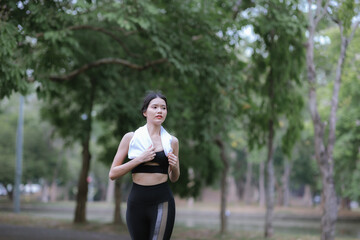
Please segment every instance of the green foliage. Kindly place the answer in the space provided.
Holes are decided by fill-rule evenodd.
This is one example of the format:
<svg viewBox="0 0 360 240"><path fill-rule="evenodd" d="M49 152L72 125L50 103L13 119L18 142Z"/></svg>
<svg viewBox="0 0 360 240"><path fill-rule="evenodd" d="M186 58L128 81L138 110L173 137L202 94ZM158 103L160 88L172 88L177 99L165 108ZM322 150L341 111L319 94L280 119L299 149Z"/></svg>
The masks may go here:
<svg viewBox="0 0 360 240"><path fill-rule="evenodd" d="M350 32L353 19L357 14L357 11L359 11L359 6L355 6L360 4L355 2L357 1L351 0L342 0L338 1L337 6L332 8L337 18L341 23L344 28L344 32L345 34Z"/></svg>
<svg viewBox="0 0 360 240"><path fill-rule="evenodd" d="M291 180L290 181L292 184L292 189L296 189L305 185L310 185L313 191L319 191L317 182L320 181L320 173L318 167L314 158L314 150L312 149L313 143L312 135L306 137L302 137L298 143L296 144L295 149L296 154L294 154L292 162Z"/></svg>
<svg viewBox="0 0 360 240"><path fill-rule="evenodd" d="M150 89L161 89L169 99L169 112L165 127L180 140L181 178L172 188L182 196L197 195L204 184L210 184L217 180L222 167L219 157L219 151L214 142L214 137L219 136L230 145L234 139L230 136L234 129L243 128L249 132L250 147L261 146L266 142L268 121L273 120L281 141L282 153L289 156L302 128L303 90L299 82L304 60L304 19L295 1L261 1L255 6L254 1L242 1L239 14L234 17L234 7L238 1L161 1L110 1L81 1L24 1L22 9L8 0L6 12L7 18L2 18L0 24L0 99L10 96L13 91L27 92L27 79L33 80L38 94L45 102L42 114L56 127L56 131L69 145L83 140L89 126L83 119L89 119L89 115L99 128L91 137L102 147L101 154L94 155L109 167L121 138L126 132L133 131L145 122L139 111L143 95ZM338 178L351 185L356 179L345 178L346 173L357 177L355 158L358 132L353 120L359 118L354 103L358 99L354 89L358 89L356 82L356 73L353 67L346 79L352 79L345 92L339 130L341 140L336 161L347 158L341 169L335 171L347 170ZM309 183L314 184L312 180L317 173L310 156L309 145L302 143L294 149L299 152L299 157L294 157L295 172L293 178L296 184ZM246 24L252 25L258 39L252 46L254 51L248 69L235 55L247 46L237 32ZM76 76L55 82L53 77L65 77L69 74L99 60L108 58L124 60L133 65L142 66L157 59L167 59L163 63L139 70L120 64L106 64L89 67ZM336 59L333 46L337 41L338 36L333 36L330 45L317 45L319 52L317 59L327 74L333 74L334 66L328 62ZM27 158L48 157L55 153L49 148L41 154L35 143L26 145L32 149L26 152ZM350 16L352 3L344 0L338 13L342 20ZM29 132L39 142L45 144L49 136L38 136L39 132L33 127ZM33 177L48 173L40 166L27 164L29 168L39 170ZM261 161L260 152L250 152L247 157ZM244 143L236 151L245 154L248 139L243 138ZM268 92L271 87L274 92L274 99L268 99ZM243 16L240 12L250 7L255 7ZM94 99L93 112L89 113L91 99ZM238 124L239 118L246 123L244 128ZM275 86L269 86L270 80L274 80ZM248 80L244 84L244 75ZM5 136L11 136L3 130ZM359 52L354 48L353 53Z"/></svg>
<svg viewBox="0 0 360 240"><path fill-rule="evenodd" d="M51 135L52 130L50 126L39 119L38 110L35 106L37 101L29 100L25 102L24 119L24 133L23 156L23 173L22 182L32 181L33 182L38 182L42 179L46 179L48 182L55 180L60 184L66 181L67 177L67 163L64 154L55 143ZM15 149L18 114L18 102L14 98L15 96L1 105L2 111L0 115L0 122L1 126L0 133L0 137L1 145L0 150L1 154L0 163L3 166L0 171L0 182L5 185L9 184L13 184L15 177L15 161L16 163Z"/></svg>
<svg viewBox="0 0 360 240"><path fill-rule="evenodd" d="M2 103L1 109L2 111L0 115L0 122L1 126L0 131L0 151L1 155L0 159L0 163L2 167L0 169L0 182L5 186L14 182L15 168L15 146L16 136L17 116L16 112L13 112L9 109L4 109L4 103Z"/></svg>
<svg viewBox="0 0 360 240"><path fill-rule="evenodd" d="M63 183L67 178L67 163L64 158L64 155L60 153L60 150L54 147L54 144L51 139L51 128L45 123L40 123L37 121L29 120L25 123L24 136L23 175L23 180L37 182L41 179L45 179L49 182L56 179L58 183Z"/></svg>
<svg viewBox="0 0 360 240"><path fill-rule="evenodd" d="M56 39L54 34L48 33L44 34L45 31L54 31L57 29L61 29L67 18L67 14L64 14L66 7L71 1L18 1L2 1L2 6L0 22L0 59L2 63L0 67L0 99L10 95L13 91L25 94L27 90L28 81L32 82L38 73L37 68L42 67L48 70L48 64L42 64L41 57L34 49L40 44L39 41L45 34L47 39L51 39L54 45L58 42L60 37L64 37L64 34ZM56 58L50 58L45 63L51 62Z"/></svg>
<svg viewBox="0 0 360 240"><path fill-rule="evenodd" d="M166 127L180 139L182 172L181 182L175 189L183 195L198 193L201 185L215 180L220 168L218 153L214 145L214 136L219 133L226 133L232 125L233 116L237 115L237 87L241 81L238 72L240 66L231 51L233 46L228 47L229 40L225 37L221 39L217 33L226 31L221 24L226 11L217 3L206 5L206 11L195 1L185 1L170 3L163 1L101 1L96 2L82 1L63 1L59 2L47 1L45 2L26 2L23 9L14 7L12 13L15 26L20 24L27 35L33 38L34 42L21 49L28 69L33 71L32 76L36 82L38 96L46 102L41 114L56 127L56 132L65 139L68 144L83 140L89 132L89 124L82 119L89 119L92 114L92 121L103 121L106 129L99 139L99 143L104 145L104 153L100 157L106 162L111 161L117 145L124 133L135 130L139 125L144 123L138 109L146 89L160 89L169 97L170 111ZM131 65L143 66L153 60L166 59L166 63L158 64L142 71L123 65L101 65L86 67L97 61L111 58L126 61ZM195 171L195 187L189 191L186 186L190 179L186 176L192 167ZM67 78L68 74L85 66L86 70ZM58 83L49 79L68 79ZM93 113L88 112L94 99ZM223 125L224 121L228 121L229 125Z"/></svg>
<svg viewBox="0 0 360 240"><path fill-rule="evenodd" d="M255 16L253 21L254 31L260 38L254 44L254 53L252 57L254 64L248 80L246 84L247 95L250 106L247 112L249 118L248 122L249 130L249 142L251 150L256 146L263 146L267 140L268 126L270 121L274 123L274 128L279 129L286 118L286 130L283 138L282 151L290 156L292 147L298 138L302 127L302 120L301 116L303 105L303 99L300 78L304 61L304 47L303 47L305 23L302 13L298 9L295 2L290 1L276 2L270 2L264 1L259 9L259 14Z"/></svg>
<svg viewBox="0 0 360 240"><path fill-rule="evenodd" d="M350 185L344 189L344 194L345 196L355 200L355 201L359 201L360 199L360 191L358 185L358 184L360 180L360 161L358 160L357 160L355 168L352 175L351 176ZM357 157L357 159L360 159L360 153Z"/></svg>
<svg viewBox="0 0 360 240"><path fill-rule="evenodd" d="M24 67L19 63L17 47L18 39L19 38L18 29L14 25L10 23L4 22L0 20L0 77L0 100L11 95L13 91L19 91L23 93L26 93L25 71Z"/></svg>

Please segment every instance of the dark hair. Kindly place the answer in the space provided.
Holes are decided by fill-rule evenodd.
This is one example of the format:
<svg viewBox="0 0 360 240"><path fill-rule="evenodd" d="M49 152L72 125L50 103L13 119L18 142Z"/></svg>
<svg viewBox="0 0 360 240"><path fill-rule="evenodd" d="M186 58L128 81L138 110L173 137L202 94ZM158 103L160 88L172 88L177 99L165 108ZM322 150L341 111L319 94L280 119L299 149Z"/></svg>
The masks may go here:
<svg viewBox="0 0 360 240"><path fill-rule="evenodd" d="M150 91L144 98L143 105L141 109L142 115L145 117L143 114L147 109L149 105L149 104L152 100L156 98L160 98L164 100L166 104L166 108L168 106L167 102L167 98L159 91Z"/></svg>

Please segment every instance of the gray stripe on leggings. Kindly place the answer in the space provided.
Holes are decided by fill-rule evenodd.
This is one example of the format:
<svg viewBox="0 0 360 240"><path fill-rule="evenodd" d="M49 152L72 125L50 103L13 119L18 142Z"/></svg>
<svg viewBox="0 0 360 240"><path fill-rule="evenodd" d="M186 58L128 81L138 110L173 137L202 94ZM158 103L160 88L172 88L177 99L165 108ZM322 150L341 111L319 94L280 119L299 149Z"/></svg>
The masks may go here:
<svg viewBox="0 0 360 240"><path fill-rule="evenodd" d="M157 217L155 226L154 233L152 240L157 240L159 235L161 223L162 217L163 207L163 203L160 203L158 206Z"/></svg>

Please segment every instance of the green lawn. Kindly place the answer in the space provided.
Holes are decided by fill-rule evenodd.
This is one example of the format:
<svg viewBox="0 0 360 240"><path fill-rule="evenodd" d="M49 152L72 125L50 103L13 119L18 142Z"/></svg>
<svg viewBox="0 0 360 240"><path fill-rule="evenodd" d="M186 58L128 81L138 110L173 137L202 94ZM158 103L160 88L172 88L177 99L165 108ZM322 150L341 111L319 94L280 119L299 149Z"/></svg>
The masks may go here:
<svg viewBox="0 0 360 240"><path fill-rule="evenodd" d="M83 224L74 224L68 220L61 220L49 218L42 218L31 216L30 214L22 213L17 214L8 212L0 212L0 223L27 226L32 226L63 229L73 229L85 231L89 231L107 233L126 233L127 231L125 226L121 226L96 222L90 222ZM175 225L172 240L219 240L217 239L225 240L260 240L264 239L261 232L241 231L232 230L225 234L221 235L219 234L218 230L210 229L202 227L200 228L192 228ZM281 240L318 240L319 236L304 234L276 233L272 239ZM335 238L338 240L354 240L357 238Z"/></svg>

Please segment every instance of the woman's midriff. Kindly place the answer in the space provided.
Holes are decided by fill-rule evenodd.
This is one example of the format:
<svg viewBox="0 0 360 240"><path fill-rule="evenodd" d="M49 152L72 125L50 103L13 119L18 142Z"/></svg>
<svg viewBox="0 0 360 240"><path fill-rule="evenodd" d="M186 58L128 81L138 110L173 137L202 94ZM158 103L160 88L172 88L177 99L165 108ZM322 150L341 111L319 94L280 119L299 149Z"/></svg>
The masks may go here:
<svg viewBox="0 0 360 240"><path fill-rule="evenodd" d="M137 184L146 186L155 185L162 183L167 181L168 177L168 175L167 174L157 173L133 173L132 176L133 182Z"/></svg>

